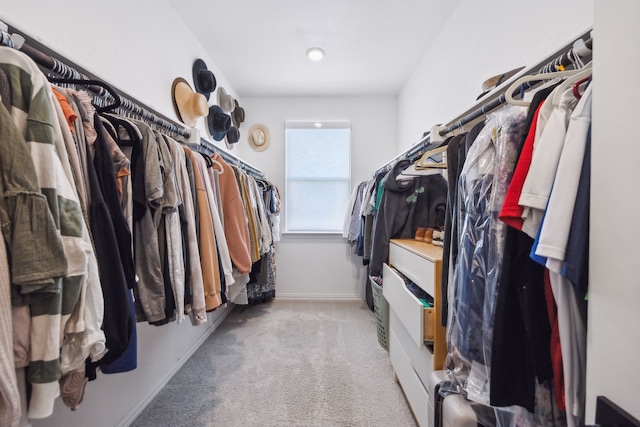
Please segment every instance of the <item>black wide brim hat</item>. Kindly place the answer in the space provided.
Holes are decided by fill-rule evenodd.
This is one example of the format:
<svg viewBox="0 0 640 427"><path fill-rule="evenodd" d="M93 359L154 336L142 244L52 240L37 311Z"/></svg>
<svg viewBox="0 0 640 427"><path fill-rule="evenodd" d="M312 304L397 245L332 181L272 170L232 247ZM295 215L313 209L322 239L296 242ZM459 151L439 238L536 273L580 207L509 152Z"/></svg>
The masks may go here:
<svg viewBox="0 0 640 427"><path fill-rule="evenodd" d="M218 105L214 105L209 108L209 114L207 118L207 126L209 133L213 139L217 141L221 141L225 136L231 127L232 121L230 116L224 113L222 109Z"/></svg>
<svg viewBox="0 0 640 427"><path fill-rule="evenodd" d="M215 91L217 84L215 76L208 68L205 62L201 59L197 59L194 63L192 69L192 74L195 91L202 94L209 100L211 92Z"/></svg>

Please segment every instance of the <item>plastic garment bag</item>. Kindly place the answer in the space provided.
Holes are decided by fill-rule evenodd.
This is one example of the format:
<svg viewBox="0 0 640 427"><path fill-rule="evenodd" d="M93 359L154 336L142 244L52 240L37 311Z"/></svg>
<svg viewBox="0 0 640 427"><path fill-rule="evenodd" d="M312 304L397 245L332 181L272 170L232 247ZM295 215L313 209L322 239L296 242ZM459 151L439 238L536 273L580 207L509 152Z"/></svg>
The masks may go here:
<svg viewBox="0 0 640 427"><path fill-rule="evenodd" d="M448 336L449 353L445 366L454 391L464 394L469 400L488 406L490 402L491 355L496 303L505 244L506 226L498 218L517 160L520 144L524 141L526 108L511 106L489 116L484 127L469 150L459 181L454 218L458 225L458 234L459 252L448 287L449 301ZM541 385L536 401L536 412L530 414L522 407L494 408L495 419L478 421L486 425L519 426L554 425L554 416L548 391Z"/></svg>

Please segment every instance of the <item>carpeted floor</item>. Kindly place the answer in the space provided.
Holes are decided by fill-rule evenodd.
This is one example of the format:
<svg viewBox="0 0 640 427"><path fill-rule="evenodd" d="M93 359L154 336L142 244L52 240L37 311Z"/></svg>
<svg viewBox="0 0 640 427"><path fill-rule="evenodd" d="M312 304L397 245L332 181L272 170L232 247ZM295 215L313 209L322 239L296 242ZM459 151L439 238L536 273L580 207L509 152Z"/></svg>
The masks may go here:
<svg viewBox="0 0 640 427"><path fill-rule="evenodd" d="M294 301L276 300L271 303L242 309L236 308L134 422L133 426L297 427L415 427L416 423L400 388L394 381L388 353L377 344L375 316L362 301Z"/></svg>

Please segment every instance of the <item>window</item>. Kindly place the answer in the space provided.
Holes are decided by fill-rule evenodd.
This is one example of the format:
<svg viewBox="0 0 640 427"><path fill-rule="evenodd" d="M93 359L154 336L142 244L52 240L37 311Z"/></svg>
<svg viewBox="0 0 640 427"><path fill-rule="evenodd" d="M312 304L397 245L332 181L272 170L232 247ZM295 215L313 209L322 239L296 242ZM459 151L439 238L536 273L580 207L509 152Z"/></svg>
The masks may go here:
<svg viewBox="0 0 640 427"><path fill-rule="evenodd" d="M286 122L286 188L285 211L286 231L293 233L338 233L342 231L344 216L350 199L350 137L351 131L349 122Z"/></svg>

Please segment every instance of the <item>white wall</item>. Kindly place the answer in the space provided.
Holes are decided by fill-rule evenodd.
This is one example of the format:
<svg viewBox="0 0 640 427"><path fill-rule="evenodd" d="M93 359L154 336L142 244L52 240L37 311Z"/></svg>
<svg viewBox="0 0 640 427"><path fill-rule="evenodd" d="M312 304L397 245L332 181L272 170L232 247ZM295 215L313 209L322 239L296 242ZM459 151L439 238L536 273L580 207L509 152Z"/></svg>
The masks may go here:
<svg viewBox="0 0 640 427"><path fill-rule="evenodd" d="M640 145L638 141L638 101L629 90L637 78L637 72L640 67L640 29L637 24L640 17L640 3L634 0L599 0L595 2L594 29L596 44L594 51L594 92L592 142L589 316L588 321L587 383L588 423L593 422L594 406L597 395L604 395L640 420L640 371L637 366L640 353L640 310L637 305L640 300L640 281L638 277L638 260L640 256L640 225L637 214L640 209L640 199L638 195L638 160L640 156Z"/></svg>
<svg viewBox="0 0 640 427"><path fill-rule="evenodd" d="M175 77L183 77L192 85L192 63L197 58L202 58L217 78L218 87L222 86L237 99L237 94L221 71L196 38L180 19L168 0L114 0L107 2L96 0L68 0L63 5L39 0L9 0L3 2L0 12L0 20L15 26L67 58L177 122L171 99L171 86ZM204 120L200 120L198 126L202 136L208 138ZM224 142L212 141L218 146L224 148ZM215 94L212 94L211 105L215 100Z"/></svg>
<svg viewBox="0 0 640 427"><path fill-rule="evenodd" d="M521 66L531 65L589 28L593 21L593 0L568 0L564 1L544 0L533 2L501 0L480 1L462 0L400 93L398 99L398 154L419 141L423 133L433 125L450 121L473 105L477 96L482 92L482 83L488 78Z"/></svg>
<svg viewBox="0 0 640 427"><path fill-rule="evenodd" d="M246 113L246 121L241 128L242 136L238 149L240 157L267 173L267 177L277 186L286 203L284 164L284 123L288 120L349 120L352 124L351 172L353 184L369 178L374 170L394 156L396 143L396 97L316 97L248 98L242 100ZM344 239L338 236L316 236L284 235L277 253L277 295L283 297L319 297L358 298L363 296L365 276L361 258L350 254ZM246 136L248 130L253 123L263 123L269 127L271 136L271 147L262 152L255 152L248 147Z"/></svg>
<svg viewBox="0 0 640 427"><path fill-rule="evenodd" d="M21 30L120 89L171 118L175 118L170 93L173 78L180 76L191 82L191 65L196 58L202 57L215 74L219 83L235 96L233 89L208 55L165 0L110 1L86 0L70 0L63 3L28 0L4 1L0 13L0 19ZM33 426L111 426L125 424L145 405L151 396L175 371L227 313L228 309L219 309L208 316L209 323L199 327L192 327L189 322L156 327L143 324L138 324L138 369L130 373L111 375L99 375L98 379L88 385L84 401L77 411L72 412L58 400L53 417L35 422Z"/></svg>

